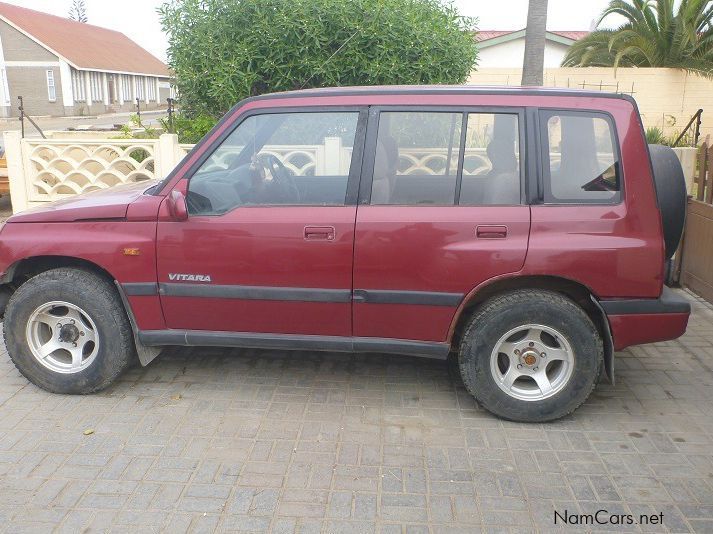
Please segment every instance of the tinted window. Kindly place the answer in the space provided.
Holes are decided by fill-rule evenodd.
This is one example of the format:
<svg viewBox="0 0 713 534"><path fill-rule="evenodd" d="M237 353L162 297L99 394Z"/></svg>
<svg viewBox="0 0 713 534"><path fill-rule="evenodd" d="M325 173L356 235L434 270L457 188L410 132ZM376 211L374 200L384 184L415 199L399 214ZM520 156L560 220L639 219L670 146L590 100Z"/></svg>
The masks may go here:
<svg viewBox="0 0 713 534"><path fill-rule="evenodd" d="M414 205L450 205L454 203L462 123L462 113L434 112L381 112L379 118L379 123L375 157L371 200L371 204Z"/></svg>
<svg viewBox="0 0 713 534"><path fill-rule="evenodd" d="M513 114L469 113L468 118L465 145L462 182L459 200L459 205L503 205L520 203L521 177L520 166L518 116Z"/></svg>
<svg viewBox="0 0 713 534"><path fill-rule="evenodd" d="M190 214L222 214L240 206L271 205L312 205L317 206L344 205L358 119L358 112L314 113L305 112L255 115L246 118L216 150L192 177L189 185L188 202Z"/></svg>
<svg viewBox="0 0 713 534"><path fill-rule="evenodd" d="M621 191L621 181L619 159L612 126L608 117L602 114L579 112L580 113L541 112L541 121L543 132L545 184L545 201L551 203L614 203L620 201Z"/></svg>

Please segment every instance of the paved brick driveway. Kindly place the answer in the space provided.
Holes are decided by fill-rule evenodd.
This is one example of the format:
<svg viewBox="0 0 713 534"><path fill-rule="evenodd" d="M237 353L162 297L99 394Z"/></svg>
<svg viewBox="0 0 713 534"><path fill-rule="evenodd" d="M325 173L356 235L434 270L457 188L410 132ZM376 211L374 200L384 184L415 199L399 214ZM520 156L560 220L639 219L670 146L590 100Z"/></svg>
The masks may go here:
<svg viewBox="0 0 713 534"><path fill-rule="evenodd" d="M595 528L614 530L713 532L713 308L696 301L690 331L680 341L636 348L618 355L618 385L601 384L587 404L568 419L550 425L525 425L501 422L479 409L457 381L450 380L445 363L399 357L357 356L249 351L171 351L145 369L133 369L116 387L101 395L76 397L49 395L28 384L13 368L4 351L0 357L0 531L38 531L172 531L374 532L395 533L553 530L553 509L575 513L664 513L664 527L604 526Z"/></svg>

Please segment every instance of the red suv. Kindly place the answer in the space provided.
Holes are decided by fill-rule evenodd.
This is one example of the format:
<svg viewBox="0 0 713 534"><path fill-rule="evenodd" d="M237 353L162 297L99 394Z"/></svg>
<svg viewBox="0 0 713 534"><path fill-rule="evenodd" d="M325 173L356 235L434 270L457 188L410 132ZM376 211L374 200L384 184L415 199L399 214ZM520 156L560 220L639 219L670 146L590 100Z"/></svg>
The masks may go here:
<svg viewBox="0 0 713 534"><path fill-rule="evenodd" d="M666 268L681 236L686 194L680 166L670 149L647 146L635 102L628 96L565 90L453 87L371 87L298 91L250 98L238 104L165 180L122 187L72 198L13 216L0 232L1 309L8 352L19 370L33 383L55 393L90 393L109 386L136 357L146 366L163 346L178 345L391 353L444 359L455 354L466 387L486 409L504 418L522 421L548 421L572 412L588 397L603 370L613 379L613 352L631 345L673 339L685 333L690 305L665 287Z"/></svg>

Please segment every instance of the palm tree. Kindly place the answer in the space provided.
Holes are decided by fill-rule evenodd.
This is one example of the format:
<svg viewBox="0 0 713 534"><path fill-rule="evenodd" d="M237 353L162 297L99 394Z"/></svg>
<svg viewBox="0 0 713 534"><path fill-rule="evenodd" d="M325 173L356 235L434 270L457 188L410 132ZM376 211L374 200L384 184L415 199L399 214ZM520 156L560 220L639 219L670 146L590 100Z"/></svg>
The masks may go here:
<svg viewBox="0 0 713 534"><path fill-rule="evenodd" d="M621 15L627 21L617 29L598 29L572 45L562 63L563 66L646 67L666 67L687 70L709 77L713 77L713 3L709 0L611 0L608 6L600 16L597 26L609 15Z"/></svg>
<svg viewBox="0 0 713 534"><path fill-rule="evenodd" d="M525 40L525 48L523 64L523 69L521 85L538 86L543 85L544 54L546 38L547 0L529 0L529 4Z"/></svg>

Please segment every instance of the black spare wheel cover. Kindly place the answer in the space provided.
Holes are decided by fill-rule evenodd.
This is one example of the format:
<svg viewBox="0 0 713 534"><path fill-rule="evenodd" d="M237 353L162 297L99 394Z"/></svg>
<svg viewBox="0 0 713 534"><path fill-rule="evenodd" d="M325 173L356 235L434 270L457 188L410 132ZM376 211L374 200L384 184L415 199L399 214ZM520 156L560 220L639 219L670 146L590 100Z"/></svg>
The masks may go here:
<svg viewBox="0 0 713 534"><path fill-rule="evenodd" d="M659 207L661 213L664 237L666 259L671 258L677 249L682 236L685 222L687 199L687 193L684 175L679 159L671 148L663 145L649 145L649 149Z"/></svg>

